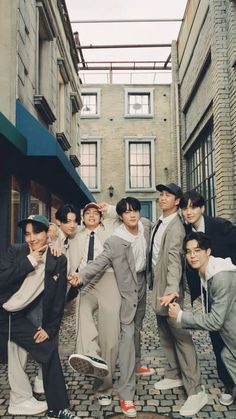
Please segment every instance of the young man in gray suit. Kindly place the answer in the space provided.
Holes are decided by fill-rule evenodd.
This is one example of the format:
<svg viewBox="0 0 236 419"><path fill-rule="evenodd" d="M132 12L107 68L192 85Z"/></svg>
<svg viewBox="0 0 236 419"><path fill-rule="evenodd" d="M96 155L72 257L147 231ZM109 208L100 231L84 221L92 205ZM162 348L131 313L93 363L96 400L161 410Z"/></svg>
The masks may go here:
<svg viewBox="0 0 236 419"><path fill-rule="evenodd" d="M192 312L182 311L179 305L175 303L169 305L169 316L176 319L185 328L213 331L217 330L220 334L224 345L221 352L221 357L224 364L234 383L234 388L232 392L233 401L235 396L234 392L236 383L236 330L235 326L236 308L236 266L232 264L230 257L225 259L211 256L211 242L207 235L201 232L192 232L184 239L184 249L188 264L199 272L201 283L201 291L204 289L207 295L207 299L210 303L210 312L207 305L206 310L203 304L203 314L193 314Z"/></svg>
<svg viewBox="0 0 236 419"><path fill-rule="evenodd" d="M158 223L158 230L154 226L151 243L153 283L152 302L154 310L156 314L160 341L163 351L168 361L168 365L165 371L165 378L155 383L155 388L159 390L171 389L177 387L184 386L188 397L186 401L180 410L181 416L193 416L207 403L208 399L201 384L201 378L200 369L192 338L190 333L180 327L175 320L169 318L167 305L177 296L182 306L184 296L183 269L182 264L183 262L182 247L185 231L181 220L178 213L179 204L182 192L179 186L173 183L165 185L161 184L157 185L157 189L160 193L159 204L162 211L162 215Z"/></svg>
<svg viewBox="0 0 236 419"><path fill-rule="evenodd" d="M114 270L121 299L120 321L121 325L121 335L119 349L120 379L118 387L118 391L120 398L120 406L124 414L129 417L136 417L136 409L134 405L135 383L135 353L139 354L140 349L140 332L145 311L146 299L146 264L151 224L147 219L143 224L140 220L140 211L141 207L140 203L136 198L128 197L121 200L117 203L116 210L122 222L109 239L105 241L103 251L96 259L80 272L79 277L75 277L71 279L71 284L76 285L81 281L85 287L93 279L97 276L98 280L106 269L112 266Z"/></svg>

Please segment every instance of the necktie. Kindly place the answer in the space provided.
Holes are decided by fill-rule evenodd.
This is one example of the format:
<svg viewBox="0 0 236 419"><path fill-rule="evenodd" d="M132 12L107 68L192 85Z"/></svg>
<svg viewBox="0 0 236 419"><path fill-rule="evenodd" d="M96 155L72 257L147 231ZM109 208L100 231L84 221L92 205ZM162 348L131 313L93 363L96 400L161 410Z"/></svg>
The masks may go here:
<svg viewBox="0 0 236 419"><path fill-rule="evenodd" d="M64 241L63 245L65 249L68 249L69 245L69 241L68 243L69 239L67 236Z"/></svg>
<svg viewBox="0 0 236 419"><path fill-rule="evenodd" d="M152 261L153 249L154 239L157 231L159 227L162 222L163 221L159 219L154 229L151 241L149 256L149 269L151 272L152 266Z"/></svg>
<svg viewBox="0 0 236 419"><path fill-rule="evenodd" d="M94 258L94 234L95 234L93 230L90 234L89 241L88 251L87 262L92 261Z"/></svg>

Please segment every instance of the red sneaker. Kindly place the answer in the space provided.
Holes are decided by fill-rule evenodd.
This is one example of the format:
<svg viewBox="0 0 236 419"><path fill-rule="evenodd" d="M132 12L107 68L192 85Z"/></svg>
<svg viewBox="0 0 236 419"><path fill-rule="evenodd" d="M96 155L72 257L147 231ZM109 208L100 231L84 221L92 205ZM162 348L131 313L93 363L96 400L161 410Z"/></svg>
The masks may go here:
<svg viewBox="0 0 236 419"><path fill-rule="evenodd" d="M120 406L121 408L123 413L128 417L136 417L137 412L133 401L128 401L120 400Z"/></svg>
<svg viewBox="0 0 236 419"><path fill-rule="evenodd" d="M140 375L149 376L154 374L155 372L156 371L152 368L150 368L142 366L137 368L136 369L136 375Z"/></svg>

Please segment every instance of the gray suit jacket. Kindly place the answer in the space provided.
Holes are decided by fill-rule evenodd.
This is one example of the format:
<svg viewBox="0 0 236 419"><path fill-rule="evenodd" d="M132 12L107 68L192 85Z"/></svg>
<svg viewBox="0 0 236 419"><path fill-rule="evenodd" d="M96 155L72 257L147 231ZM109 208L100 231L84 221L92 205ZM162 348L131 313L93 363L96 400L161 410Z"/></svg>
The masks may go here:
<svg viewBox="0 0 236 419"><path fill-rule="evenodd" d="M208 291L211 307L211 311L206 314L194 314L191 312L183 312L181 323L184 328L199 329L210 331L219 331L220 334L225 344L236 358L236 278L236 271L226 271L224 272L220 272L216 274L212 278L207 281L208 287Z"/></svg>
<svg viewBox="0 0 236 419"><path fill-rule="evenodd" d="M84 285L88 284L94 277L100 278L105 270L110 267L113 267L121 297L121 310L120 314L121 322L127 324L131 323L133 320L136 312L138 301L138 288L135 264L131 243L121 238L114 235L104 242L104 251L92 262L88 264L87 267L80 272L81 279ZM148 221L143 223L144 225L144 234L147 241L149 242L150 223Z"/></svg>
<svg viewBox="0 0 236 419"><path fill-rule="evenodd" d="M180 296L178 300L179 304L182 304L183 300L184 292L183 267L183 240L185 236L185 230L178 214L169 224L164 232L156 265L153 273L154 279L152 297L152 303L154 311L159 315L168 315L168 308L161 306L159 298L163 296L176 291Z"/></svg>

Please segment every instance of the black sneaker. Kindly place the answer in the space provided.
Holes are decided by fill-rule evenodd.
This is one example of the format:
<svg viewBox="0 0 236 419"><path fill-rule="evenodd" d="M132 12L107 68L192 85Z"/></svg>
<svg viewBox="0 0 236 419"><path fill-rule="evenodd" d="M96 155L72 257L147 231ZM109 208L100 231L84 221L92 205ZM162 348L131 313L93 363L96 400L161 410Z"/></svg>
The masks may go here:
<svg viewBox="0 0 236 419"><path fill-rule="evenodd" d="M95 377L101 379L103 379L108 373L108 367L105 361L104 360L93 357L80 354L72 354L69 358L69 363L72 368L77 372L84 375Z"/></svg>
<svg viewBox="0 0 236 419"><path fill-rule="evenodd" d="M67 409L62 409L64 410L48 410L47 414L47 418L50 419L80 419L79 417Z"/></svg>

